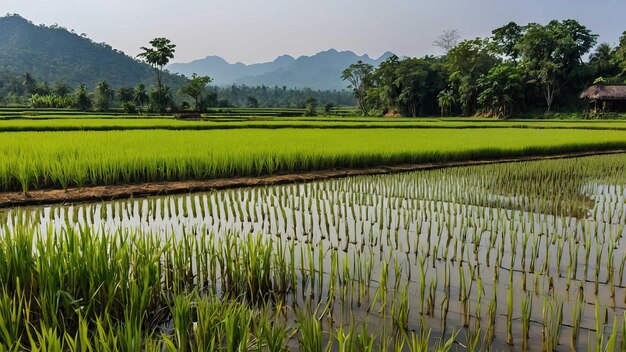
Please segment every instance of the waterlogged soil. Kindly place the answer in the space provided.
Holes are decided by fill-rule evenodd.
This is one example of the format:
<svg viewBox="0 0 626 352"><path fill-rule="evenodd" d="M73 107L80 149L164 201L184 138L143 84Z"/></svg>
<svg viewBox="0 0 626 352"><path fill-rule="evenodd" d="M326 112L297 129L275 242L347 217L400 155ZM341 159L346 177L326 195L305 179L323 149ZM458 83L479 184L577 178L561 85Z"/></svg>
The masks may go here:
<svg viewBox="0 0 626 352"><path fill-rule="evenodd" d="M360 169L340 169L273 175L275 176L248 177L192 181L181 181L150 183L131 185L99 186L67 189L68 190L46 189L30 191L26 194L22 192L0 192L0 208L9 208L19 206L78 203L91 202L147 196L177 194L215 190L248 187L276 185L364 175L373 175L445 168L541 160L558 159L626 153L626 150L611 150L607 151L582 152L550 155L531 156L477 160L384 166Z"/></svg>
<svg viewBox="0 0 626 352"><path fill-rule="evenodd" d="M273 244L294 245L294 260L301 269L313 265L319 276L310 285L305 274L298 276L298 284L285 303L295 306L310 304L325 306L332 296L335 302L329 316L320 318L326 331L348 322L350 316L368 325L370 331L384 331L392 326L393 317L405 291L409 313L406 324L409 330L430 329L432 338L456 336L459 351L467 342L467 334L480 333L481 347L499 350L521 350L523 343L523 302L529 302L528 351L541 351L545 328L561 318L558 327L546 331L558 341L557 351L584 350L594 346L599 335L606 342L616 320L619 328L618 341L624 338L621 328L626 310L626 284L623 279L626 260L626 174L620 166L626 163L626 156L606 156L594 158L452 169L381 176L367 176L271 187L253 187L176 196L140 198L72 206L33 207L0 211L1 235L18 224L31 223L42 231L60 231L69 224L79 229L88 225L107 233L125 230L136 233L176 236L188 233L222 236L229 234L266 236ZM411 165L363 170L340 170L303 174L232 180L214 180L224 188L265 185L353 175L497 163L504 159L450 164ZM572 339L575 311L580 316L578 338ZM583 156L583 154L508 160L515 161ZM507 341L507 322L510 318L513 339ZM491 328L494 336L491 344L483 344ZM427 307L431 290L433 299L432 310ZM338 287L333 272L344 280ZM388 272L386 282L382 283L383 271ZM337 253L334 265L329 253ZM382 291L388 297L380 304ZM361 276L370 266L371 274ZM290 314L286 319L291 322L296 319Z"/></svg>

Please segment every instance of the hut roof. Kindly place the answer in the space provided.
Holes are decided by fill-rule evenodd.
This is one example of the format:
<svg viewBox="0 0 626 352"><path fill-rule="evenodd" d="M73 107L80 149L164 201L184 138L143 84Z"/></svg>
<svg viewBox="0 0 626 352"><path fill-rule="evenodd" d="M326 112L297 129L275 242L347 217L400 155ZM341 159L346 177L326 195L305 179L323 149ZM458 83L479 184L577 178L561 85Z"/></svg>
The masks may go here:
<svg viewBox="0 0 626 352"><path fill-rule="evenodd" d="M596 100L626 100L626 84L597 84L589 87L582 91L579 96L581 99Z"/></svg>

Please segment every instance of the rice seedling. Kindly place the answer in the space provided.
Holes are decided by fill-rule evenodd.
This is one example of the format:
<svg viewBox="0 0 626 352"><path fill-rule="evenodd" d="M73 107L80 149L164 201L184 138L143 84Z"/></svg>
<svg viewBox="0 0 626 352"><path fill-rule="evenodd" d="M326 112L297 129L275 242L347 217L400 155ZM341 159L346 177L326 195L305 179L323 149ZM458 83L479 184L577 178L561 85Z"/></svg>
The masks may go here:
<svg viewBox="0 0 626 352"><path fill-rule="evenodd" d="M322 339L323 339L321 326L319 322L315 317L302 312L298 312L298 331L300 335L299 340L299 349L302 351L317 352L322 351Z"/></svg>
<svg viewBox="0 0 626 352"><path fill-rule="evenodd" d="M504 349L519 335L522 349L536 349L532 335L543 336L543 346L557 346L563 333L571 337L571 348L604 348L622 343L625 304L614 299L620 292L624 253L624 156L590 158L470 167L381 176L367 176L308 183L91 204L0 211L0 344L6 349L32 350L45 343L70 351L86 345L98 350L291 350L306 342L318 349L391 349L446 348L450 330L466 329L465 345L472 349ZM580 340L579 333L588 329L602 337L602 344ZM598 303L593 330L594 317L584 317L585 307L596 299ZM413 331L424 333L431 329L438 338L411 337ZM485 332L480 346L468 328ZM608 331L603 328L616 318L622 327ZM533 295L544 302L541 310L533 310ZM516 298L519 302L521 324L516 326ZM399 329L410 337L397 337Z"/></svg>
<svg viewBox="0 0 626 352"><path fill-rule="evenodd" d="M401 331L405 332L408 328L409 314L409 309L410 305L408 293L408 285L402 289L399 297L394 300L391 307L392 317L394 322L394 326Z"/></svg>
<svg viewBox="0 0 626 352"><path fill-rule="evenodd" d="M480 340L480 330L473 331L469 329L466 333L466 344L461 346L463 347L469 352L473 352L478 351L478 348Z"/></svg>
<svg viewBox="0 0 626 352"><path fill-rule="evenodd" d="M542 335L543 347L544 351L552 351L556 349L559 343L561 328L563 317L563 303L544 297L542 309L543 323Z"/></svg>
<svg viewBox="0 0 626 352"><path fill-rule="evenodd" d="M529 293L527 293L522 301L521 319L522 321L522 349L527 351L528 347L528 342L529 338L531 317L532 309L532 295Z"/></svg>
<svg viewBox="0 0 626 352"><path fill-rule="evenodd" d="M513 294L512 275L512 270L511 272L508 291L507 298L507 343L512 346L513 342L513 334L512 330L513 310L513 298L514 298Z"/></svg>

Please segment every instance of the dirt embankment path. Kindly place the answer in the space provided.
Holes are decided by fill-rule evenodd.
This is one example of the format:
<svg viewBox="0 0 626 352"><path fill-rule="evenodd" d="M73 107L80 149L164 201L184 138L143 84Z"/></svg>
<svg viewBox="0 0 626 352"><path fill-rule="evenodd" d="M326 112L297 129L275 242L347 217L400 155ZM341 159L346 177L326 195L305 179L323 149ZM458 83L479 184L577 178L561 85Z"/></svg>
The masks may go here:
<svg viewBox="0 0 626 352"><path fill-rule="evenodd" d="M0 208L6 208L18 206L43 205L69 203L95 202L107 200L159 195L176 194L234 188L273 185L312 181L361 175L372 175L456 167L516 162L583 157L588 156L626 153L626 150L612 150L608 151L584 152L550 155L501 158L497 159L399 165L357 169L338 169L257 177L249 177L195 181L182 181L151 183L131 185L100 186L60 190L54 189L34 190L25 195L21 192L0 192Z"/></svg>

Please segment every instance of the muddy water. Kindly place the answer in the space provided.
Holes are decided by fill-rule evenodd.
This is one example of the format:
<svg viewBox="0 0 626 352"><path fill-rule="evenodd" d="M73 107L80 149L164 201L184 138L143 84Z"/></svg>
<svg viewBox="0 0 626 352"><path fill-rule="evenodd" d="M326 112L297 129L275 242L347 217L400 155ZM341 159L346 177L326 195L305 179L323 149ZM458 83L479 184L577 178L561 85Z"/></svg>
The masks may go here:
<svg viewBox="0 0 626 352"><path fill-rule="evenodd" d="M301 266L300 285L288 298L292 305L324 305L333 300L333 315L323 320L328 327L347 323L351 315L374 331L387 331L394 336L393 318L401 301L408 303L408 328L416 331L424 327L431 330L431 337L448 337L455 333L460 346L467 343L465 335L475 332L492 338L491 346L499 350L520 350L522 346L522 301L531 299L528 350L542 350L543 331L558 335L559 350L582 349L596 345L596 319L603 321L601 334L607 341L615 317L622 324L626 303L626 284L623 279L626 258L625 227L626 175L611 175L610 181L598 177L593 168L606 157L551 162L542 163L577 163L579 176L543 184L518 184L527 176L553 178L549 170L539 171L532 165L476 167L378 176L363 176L321 182L138 199L91 204L13 209L0 213L0 218L5 225L0 234L9 231L16 223L30 223L44 233L50 229L60 231L67 226L80 227L88 225L106 233L121 230L172 236L191 232L203 237L212 232L217 236L232 233L242 236L259 235L294 246L294 260ZM508 297L512 296L512 341L507 341ZM580 327L577 340L572 340L575 307L580 307ZM306 269L312 266L322 277L309 285ZM548 322L558 320L557 329L544 329ZM379 301L382 290L386 293L386 304ZM422 281L425 285L424 298L421 292ZM330 285L331 277L340 284ZM382 272L389 273L384 283Z"/></svg>

